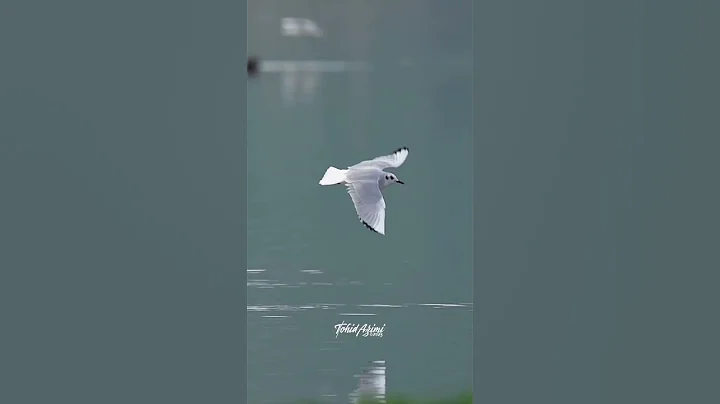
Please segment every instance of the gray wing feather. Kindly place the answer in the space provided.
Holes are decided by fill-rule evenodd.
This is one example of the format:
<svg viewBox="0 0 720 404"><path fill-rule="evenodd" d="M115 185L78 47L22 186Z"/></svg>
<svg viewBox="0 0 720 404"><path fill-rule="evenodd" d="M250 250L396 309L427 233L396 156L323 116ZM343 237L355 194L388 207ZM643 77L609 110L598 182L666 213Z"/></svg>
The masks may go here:
<svg viewBox="0 0 720 404"><path fill-rule="evenodd" d="M356 182L349 182L345 184L353 202L358 216L363 224L370 229L380 234L385 234L385 211L386 205L377 181L360 181Z"/></svg>

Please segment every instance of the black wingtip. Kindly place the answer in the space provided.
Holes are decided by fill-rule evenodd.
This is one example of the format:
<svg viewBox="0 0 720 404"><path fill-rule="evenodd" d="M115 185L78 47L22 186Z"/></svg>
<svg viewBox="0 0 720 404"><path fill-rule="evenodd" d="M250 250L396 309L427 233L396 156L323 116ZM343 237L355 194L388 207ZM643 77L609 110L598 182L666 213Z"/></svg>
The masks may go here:
<svg viewBox="0 0 720 404"><path fill-rule="evenodd" d="M409 153L409 148L405 146L404 146L402 147L401 147L395 150L393 153L394 154L398 153L404 150L408 151Z"/></svg>
<svg viewBox="0 0 720 404"><path fill-rule="evenodd" d="M381 234L366 222L362 219L360 220L365 227L378 234Z"/></svg>

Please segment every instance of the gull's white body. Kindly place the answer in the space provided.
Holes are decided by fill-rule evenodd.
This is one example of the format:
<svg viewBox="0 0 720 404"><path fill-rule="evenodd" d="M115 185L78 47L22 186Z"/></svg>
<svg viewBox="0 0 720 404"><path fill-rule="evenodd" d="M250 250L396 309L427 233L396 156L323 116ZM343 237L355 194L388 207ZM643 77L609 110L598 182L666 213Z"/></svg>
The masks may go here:
<svg viewBox="0 0 720 404"><path fill-rule="evenodd" d="M382 170L389 168L396 168L402 165L410 152L407 147L402 147L389 155L378 157L374 159L361 162L344 170L333 167L329 167L320 181L319 185L329 185L344 184L347 188L361 222L370 229L380 234L385 234L385 213L386 205L381 190L394 183L404 184L393 174Z"/></svg>

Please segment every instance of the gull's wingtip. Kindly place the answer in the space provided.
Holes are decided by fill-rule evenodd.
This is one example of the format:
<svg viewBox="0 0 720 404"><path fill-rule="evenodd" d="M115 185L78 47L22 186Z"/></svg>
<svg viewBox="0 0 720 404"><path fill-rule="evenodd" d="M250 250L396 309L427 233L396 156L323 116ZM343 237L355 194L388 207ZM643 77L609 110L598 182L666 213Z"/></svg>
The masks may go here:
<svg viewBox="0 0 720 404"><path fill-rule="evenodd" d="M385 229L376 229L374 228L369 224L363 220L361 219L362 224L367 228L372 231L376 233L381 235L385 235L384 230Z"/></svg>

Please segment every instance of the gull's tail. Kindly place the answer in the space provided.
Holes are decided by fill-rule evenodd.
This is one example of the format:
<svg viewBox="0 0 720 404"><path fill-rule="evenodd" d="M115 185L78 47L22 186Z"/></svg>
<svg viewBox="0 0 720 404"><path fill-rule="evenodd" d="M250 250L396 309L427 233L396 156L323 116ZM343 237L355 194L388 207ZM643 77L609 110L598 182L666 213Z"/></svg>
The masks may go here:
<svg viewBox="0 0 720 404"><path fill-rule="evenodd" d="M339 184L345 181L345 174L347 170L342 170L331 166L326 171L323 177L318 184L323 185L332 185Z"/></svg>

